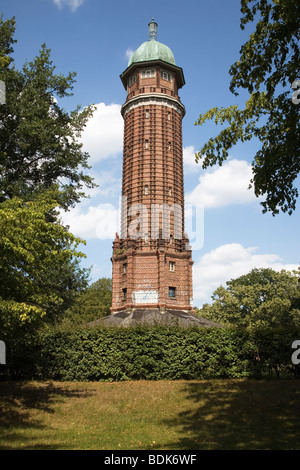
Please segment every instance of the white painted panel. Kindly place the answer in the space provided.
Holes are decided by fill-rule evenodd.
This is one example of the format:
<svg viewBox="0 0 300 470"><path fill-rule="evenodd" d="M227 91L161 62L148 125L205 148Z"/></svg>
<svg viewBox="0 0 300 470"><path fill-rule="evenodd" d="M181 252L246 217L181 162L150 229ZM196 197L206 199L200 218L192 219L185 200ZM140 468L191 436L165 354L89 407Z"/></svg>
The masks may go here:
<svg viewBox="0 0 300 470"><path fill-rule="evenodd" d="M157 291L148 289L150 290L142 290L136 291L132 293L132 298L133 304L154 304L158 303L159 299L159 294Z"/></svg>

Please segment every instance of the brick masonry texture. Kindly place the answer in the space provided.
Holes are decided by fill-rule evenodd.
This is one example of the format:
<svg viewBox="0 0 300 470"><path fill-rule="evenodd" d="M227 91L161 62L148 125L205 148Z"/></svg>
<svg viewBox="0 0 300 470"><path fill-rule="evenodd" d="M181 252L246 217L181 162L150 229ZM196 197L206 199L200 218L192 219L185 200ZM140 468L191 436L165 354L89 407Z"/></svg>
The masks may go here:
<svg viewBox="0 0 300 470"><path fill-rule="evenodd" d="M176 77L165 63L151 67L145 62L136 67L128 78L127 98L122 108L124 128L122 188L121 233L117 234L113 245L112 266L112 313L122 310L136 308L149 308L191 310L192 288L192 256L188 238L184 231L184 190L182 140L182 119L184 115L184 108L178 95ZM171 80L164 79L167 73L171 74Z"/></svg>

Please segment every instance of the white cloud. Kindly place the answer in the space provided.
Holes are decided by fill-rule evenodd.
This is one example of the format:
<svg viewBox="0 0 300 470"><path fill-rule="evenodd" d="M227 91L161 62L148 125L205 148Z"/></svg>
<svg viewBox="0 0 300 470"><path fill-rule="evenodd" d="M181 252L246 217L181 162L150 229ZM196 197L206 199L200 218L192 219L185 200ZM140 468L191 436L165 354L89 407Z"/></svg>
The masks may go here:
<svg viewBox="0 0 300 470"><path fill-rule="evenodd" d="M94 180L97 187L93 188L84 188L84 194L91 199L83 199L80 204L86 206L91 204L90 200L92 199L95 205L95 199L99 196L99 202L103 202L108 201L112 204L112 201L119 198L121 193L121 168L113 164L112 168L106 169L100 171L93 169L89 170L88 173Z"/></svg>
<svg viewBox="0 0 300 470"><path fill-rule="evenodd" d="M111 278L112 276L112 269L111 265L107 265L104 263L100 265L96 264L93 264L91 267L90 275L92 282L96 282L99 279L104 277L107 278Z"/></svg>
<svg viewBox="0 0 300 470"><path fill-rule="evenodd" d="M133 54L134 52L132 48L128 47L125 53L126 58L129 60Z"/></svg>
<svg viewBox="0 0 300 470"><path fill-rule="evenodd" d="M205 303L211 303L211 296L214 290L222 284L225 288L227 281L248 273L255 268L270 268L280 272L281 269L294 270L298 269L298 265L294 264L284 264L278 255L269 253L265 254L257 254L258 248L254 247L245 248L240 243L232 243L220 246L213 250L203 255L199 260L195 262L193 275L194 281L194 305L199 307Z"/></svg>
<svg viewBox="0 0 300 470"><path fill-rule="evenodd" d="M70 232L79 237L85 240L96 238L101 239L115 239L115 232L119 232L119 209L114 207L112 204L100 204L96 206L90 206L85 209L81 207L77 206L72 210L60 214L64 224L70 227Z"/></svg>
<svg viewBox="0 0 300 470"><path fill-rule="evenodd" d="M70 7L72 12L73 12L85 2L85 0L54 0L55 5L57 5L60 10L63 6L67 6Z"/></svg>
<svg viewBox="0 0 300 470"><path fill-rule="evenodd" d="M204 174L199 177L199 184L190 192L186 196L186 202L190 204L202 204L207 208L211 208L220 207L232 204L244 204L253 202L257 200L252 190L248 189L250 180L252 176L252 170L251 166L248 162L235 159L226 162L224 165ZM191 157L191 150L186 151L188 162Z"/></svg>
<svg viewBox="0 0 300 470"><path fill-rule="evenodd" d="M121 194L121 171L118 167L118 176L115 176L114 169L110 171L103 170L99 175L97 179L97 184L99 184L99 194L103 197L109 198L110 202L114 198L119 198Z"/></svg>
<svg viewBox="0 0 300 470"><path fill-rule="evenodd" d="M108 169L93 169L88 173L94 178L95 182L99 187L85 190L86 194L93 198L93 203L84 199L81 204L67 212L61 213L61 217L64 224L69 226L72 233L86 240L95 238L102 239L115 239L115 233L119 231L119 209L113 206L112 201L117 200L116 205L118 205L118 199L121 193L121 180L120 167L112 164L111 159L118 156L122 152L123 140L123 120L120 112L121 106L117 104L106 105L105 103L100 103L95 105L96 109L83 131L81 140L83 144L83 150L90 154L90 164L94 164L110 157ZM96 196L101 197L101 202L97 205ZM102 201L109 201L109 204Z"/></svg>
<svg viewBox="0 0 300 470"><path fill-rule="evenodd" d="M184 168L185 172L188 172L197 170L201 169L201 164L195 162L195 155L196 151L194 147L195 146L188 146L183 148L183 158Z"/></svg>
<svg viewBox="0 0 300 470"><path fill-rule="evenodd" d="M95 105L96 109L87 123L82 135L83 150L90 154L90 163L94 163L109 157L114 156L122 152L123 140L123 119L120 113L121 105L115 104L106 105L105 103L100 103Z"/></svg>

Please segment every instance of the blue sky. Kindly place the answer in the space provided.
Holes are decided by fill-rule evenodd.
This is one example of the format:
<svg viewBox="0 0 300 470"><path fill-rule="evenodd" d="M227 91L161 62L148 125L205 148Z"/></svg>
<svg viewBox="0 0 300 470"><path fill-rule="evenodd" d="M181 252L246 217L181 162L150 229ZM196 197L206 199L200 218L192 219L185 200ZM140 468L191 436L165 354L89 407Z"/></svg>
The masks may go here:
<svg viewBox="0 0 300 470"><path fill-rule="evenodd" d="M229 67L238 59L240 47L247 39L253 25L242 32L240 28L240 0L184 0L123 1L78 0L1 0L0 6L5 18L16 17L16 30L15 63L18 68L35 57L44 42L51 51L51 56L57 73L77 72L74 95L61 101L60 105L70 111L79 104L83 107L94 103L97 108L82 137L84 147L90 154L91 173L100 187L90 191L90 198L83 201L67 214L63 214L63 220L69 224L72 232L86 240L87 244L83 249L87 256L83 266L92 266L92 282L101 277L111 277L112 242L118 226L118 212L121 189L123 126L120 108L127 97L119 76L127 67L129 55L148 39L148 24L152 17L158 22L158 40L171 48L178 66L183 68L186 84L179 92L186 109L183 125L183 134L187 231L192 241L194 265L194 305L199 306L210 301L211 294L220 284L246 273L255 267L271 267L275 269L296 269L299 265L299 206L292 216L283 213L273 218L271 214L263 214L259 201L247 187L251 176L251 163L258 147L257 141L235 146L226 164L205 170L194 162L194 153L212 136L217 134L218 128L212 123L200 127L193 124L200 114L215 106L225 107L231 104L243 104L247 96L242 92L238 98L229 92ZM197 217L189 218L191 210L195 214L198 207Z"/></svg>

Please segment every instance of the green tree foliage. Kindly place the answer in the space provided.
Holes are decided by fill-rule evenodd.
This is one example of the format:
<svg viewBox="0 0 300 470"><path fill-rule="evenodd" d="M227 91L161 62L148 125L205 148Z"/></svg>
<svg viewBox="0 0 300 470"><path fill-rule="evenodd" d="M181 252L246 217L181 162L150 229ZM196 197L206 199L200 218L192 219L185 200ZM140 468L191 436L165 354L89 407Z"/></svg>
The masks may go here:
<svg viewBox="0 0 300 470"><path fill-rule="evenodd" d="M1 14L0 21L1 28L0 43L0 68L4 68L9 66L13 59L9 56L13 53L13 49L12 45L16 42L13 38L13 36L15 29L15 22L13 18L4 22L3 19L3 14Z"/></svg>
<svg viewBox="0 0 300 470"><path fill-rule="evenodd" d="M59 310L61 305L68 296L62 276L59 284L57 276L52 274L56 270L62 271L77 259L85 256L77 249L82 240L69 233L67 229L60 224L55 209L58 203L53 192L49 191L33 200L25 202L19 198L15 197L0 204L0 324L1 338L23 333L28 327L37 326L47 313ZM77 269L75 264L72 269ZM51 220L48 219L51 213Z"/></svg>
<svg viewBox="0 0 300 470"><path fill-rule="evenodd" d="M202 161L203 168L217 164L221 165L228 156L228 151L238 142L248 141L254 137L262 144L253 161L253 177L249 185L254 187L255 195L266 197L262 204L264 213L270 210L274 216L281 210L290 214L294 211L298 194L295 182L300 170L300 156L299 117L300 105L292 103L293 84L299 77L300 4L298 0L241 0L241 26L243 30L248 23L256 22L255 30L240 50L240 59L230 67L230 91L236 95L239 88L245 90L251 95L242 110L237 105L221 108L215 107L200 115L195 124L202 125L208 120L214 120L216 124L226 124L217 137L210 139L196 155L196 161Z"/></svg>
<svg viewBox="0 0 300 470"><path fill-rule="evenodd" d="M0 80L5 83L5 100L0 102L0 335L2 339L33 331L42 320L53 323L73 304L78 292L87 287L89 270L81 269L79 264L83 254L76 250L82 241L71 234L58 218L58 208L67 209L84 197L84 187L95 187L92 178L83 172L90 167L87 163L89 155L83 151L79 138L93 110L92 106L67 113L59 104L60 100L70 95L75 81L75 72L64 76L56 73L50 57L50 50L44 45L32 62L26 62L21 70L17 70L13 64L15 18L4 20L1 14L0 19Z"/></svg>
<svg viewBox="0 0 300 470"><path fill-rule="evenodd" d="M50 58L50 50L43 45L37 57L31 62L26 62L21 71L12 66L13 38L15 27L15 19L4 21L1 15L0 22L0 55L1 59L0 80L4 81L6 86L6 103L0 106L0 202L13 197L31 198L32 193L49 188L54 184L59 184L61 192L59 202L62 207L67 208L84 196L82 186L93 187L94 183L91 177L82 172L89 167L87 162L89 154L82 150L82 144L78 140L87 122L93 111L93 106L87 107L81 111L77 109L69 113L59 106L58 100L70 96L75 80L75 73L69 73L66 77L60 74L55 74L55 67Z"/></svg>
<svg viewBox="0 0 300 470"><path fill-rule="evenodd" d="M88 323L110 314L110 311L112 299L112 281L108 278L101 278L90 285L84 292L78 293L73 304L65 313L62 320L62 324L66 326L71 325L87 324Z"/></svg>
<svg viewBox="0 0 300 470"><path fill-rule="evenodd" d="M89 280L90 269L81 267L81 261L85 256L82 252L79 256L74 256L67 258L64 261L62 258L58 259L56 263L53 263L48 267L47 271L39 271L38 282L41 289L51 290L56 293L60 301L53 304L48 308L47 313L43 321L49 325L57 324L63 316L65 311L69 309L76 302L78 295L86 290L88 286Z"/></svg>
<svg viewBox="0 0 300 470"><path fill-rule="evenodd" d="M263 269L254 269L248 274L227 282L227 288L221 286L217 288L212 297L213 302L212 305L205 304L199 312L203 317L225 324L247 327L300 327L300 271L289 272L284 270L277 272L271 269Z"/></svg>

